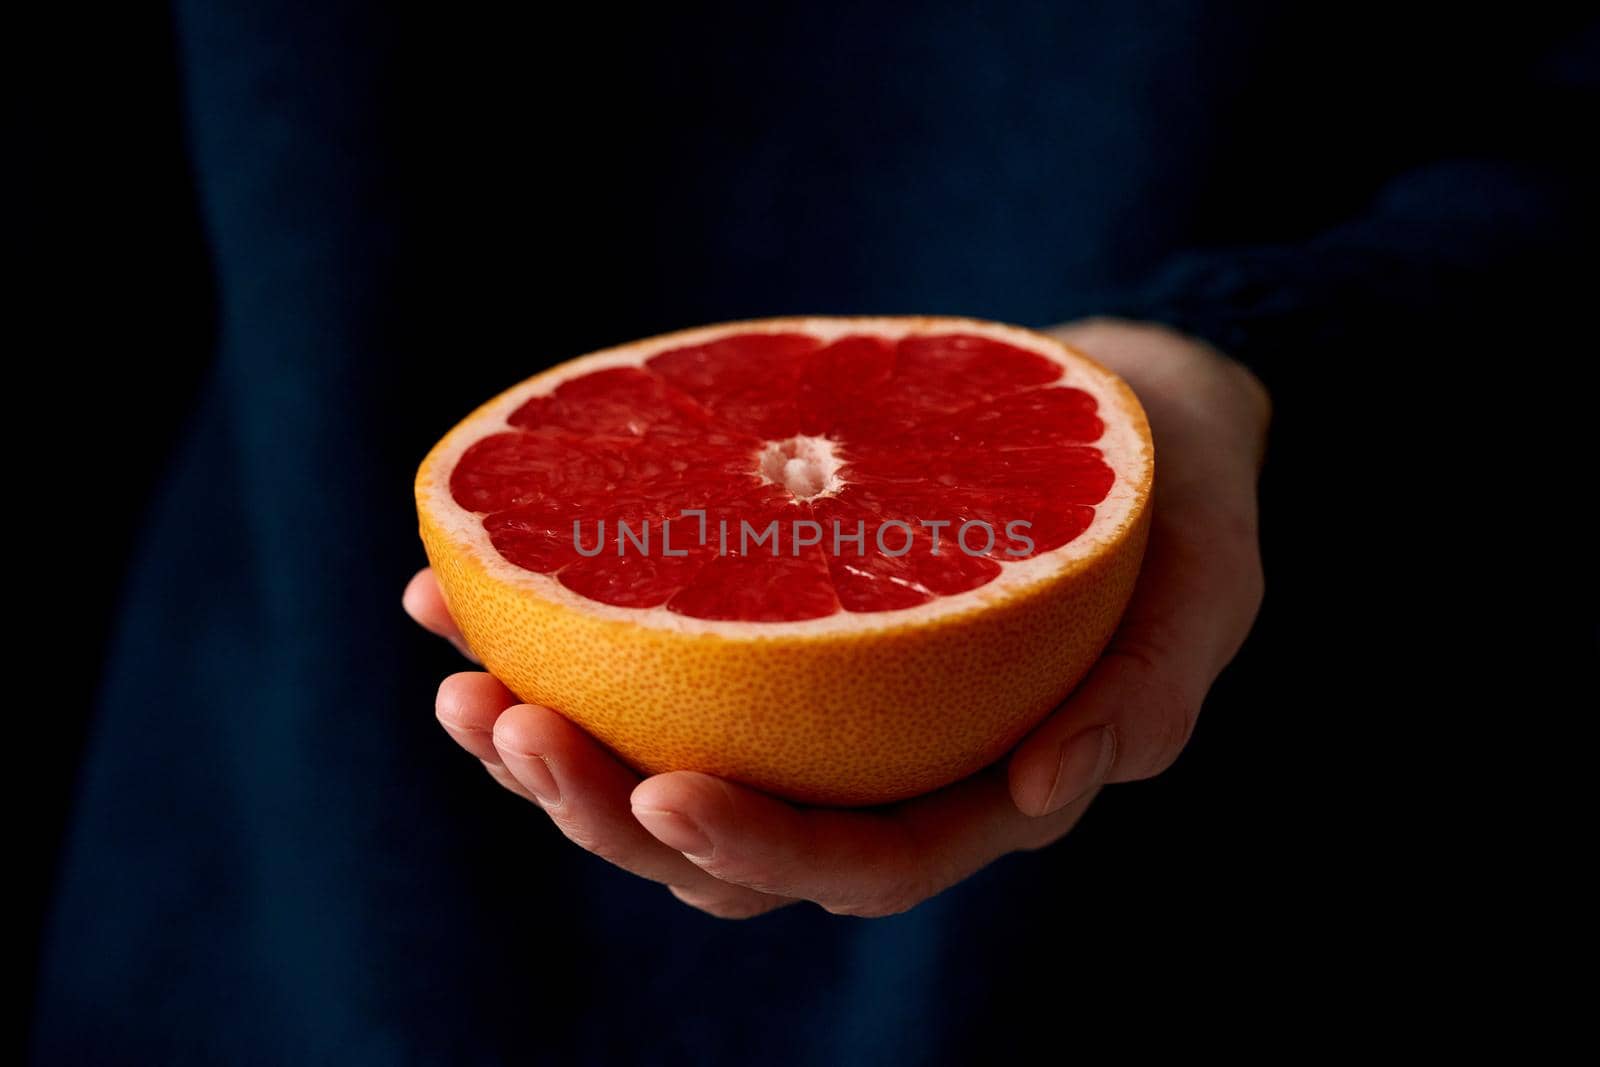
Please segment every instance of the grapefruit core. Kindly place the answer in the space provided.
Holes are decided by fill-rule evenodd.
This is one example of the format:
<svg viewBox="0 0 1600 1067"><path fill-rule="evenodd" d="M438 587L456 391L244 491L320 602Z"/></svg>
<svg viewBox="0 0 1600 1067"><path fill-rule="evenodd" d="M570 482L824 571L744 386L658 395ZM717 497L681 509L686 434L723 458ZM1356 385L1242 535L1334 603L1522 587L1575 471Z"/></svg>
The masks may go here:
<svg viewBox="0 0 1600 1067"><path fill-rule="evenodd" d="M447 603L474 653L521 699L559 710L644 773L689 769L720 775L802 802L860 806L902 799L955 781L996 760L1066 696L1105 648L1132 591L1147 535L1154 455L1145 415L1131 390L1105 368L1048 336L1017 327L958 318L812 318L745 321L664 335L576 358L520 383L479 408L446 435L422 462L415 485L422 539Z"/></svg>

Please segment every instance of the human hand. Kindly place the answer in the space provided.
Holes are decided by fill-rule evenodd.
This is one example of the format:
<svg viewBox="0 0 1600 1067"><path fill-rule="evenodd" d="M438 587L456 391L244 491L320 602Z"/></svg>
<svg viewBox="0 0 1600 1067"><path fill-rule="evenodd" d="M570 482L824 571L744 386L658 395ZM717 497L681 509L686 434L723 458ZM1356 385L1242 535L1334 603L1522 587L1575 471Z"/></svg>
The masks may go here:
<svg viewBox="0 0 1600 1067"><path fill-rule="evenodd" d="M1263 585L1256 533L1256 478L1264 452L1269 405L1265 390L1248 371L1198 342L1156 325L1093 319L1051 331L1120 374L1134 388L1149 415L1158 456L1151 535L1144 568L1122 624L1105 654L1069 699L997 766L933 793L882 808L849 811L800 807L707 774L675 771L642 780L601 745L553 710L522 703L484 672L455 673L440 685L436 711L445 729L507 789L540 805L572 841L632 873L666 884L680 900L718 917L750 917L802 899L835 913L874 916L904 911L1008 853L1054 842L1074 825L1102 784L1150 777L1169 766L1184 747L1210 684L1239 648L1259 608ZM407 587L404 606L420 624L467 650L429 571L423 570Z"/></svg>

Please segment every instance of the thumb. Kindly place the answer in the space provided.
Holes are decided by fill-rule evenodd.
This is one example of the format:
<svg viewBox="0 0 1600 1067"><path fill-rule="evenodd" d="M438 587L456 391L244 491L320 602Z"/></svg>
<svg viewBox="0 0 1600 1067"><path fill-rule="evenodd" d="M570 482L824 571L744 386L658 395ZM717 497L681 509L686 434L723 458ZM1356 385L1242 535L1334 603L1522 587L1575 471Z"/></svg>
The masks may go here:
<svg viewBox="0 0 1600 1067"><path fill-rule="evenodd" d="M1243 643L1262 597L1262 579L1252 520L1245 529L1218 521L1215 513L1178 525L1158 520L1151 534L1149 556L1122 628L1078 690L1019 746L1009 762L1010 789L1018 810L1035 817L1055 812L1104 782L1130 781L1154 776L1169 767L1186 745L1212 682Z"/></svg>

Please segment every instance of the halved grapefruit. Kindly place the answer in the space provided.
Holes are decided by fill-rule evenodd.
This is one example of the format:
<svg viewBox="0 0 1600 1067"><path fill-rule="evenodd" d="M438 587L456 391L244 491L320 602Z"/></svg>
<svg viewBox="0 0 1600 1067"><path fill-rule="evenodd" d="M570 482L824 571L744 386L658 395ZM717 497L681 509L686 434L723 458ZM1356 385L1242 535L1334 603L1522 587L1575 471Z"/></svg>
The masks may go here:
<svg viewBox="0 0 1600 1067"><path fill-rule="evenodd" d="M447 434L423 461L415 485L422 539L448 605L473 651L520 699L558 709L645 773L688 768L728 777L801 802L870 805L926 792L972 773L1006 752L1074 687L1105 647L1129 598L1144 550L1153 470L1150 430L1136 397L1116 375L1050 337L1021 328L961 318L813 318L736 322L665 335L576 358L520 383L479 408Z"/></svg>

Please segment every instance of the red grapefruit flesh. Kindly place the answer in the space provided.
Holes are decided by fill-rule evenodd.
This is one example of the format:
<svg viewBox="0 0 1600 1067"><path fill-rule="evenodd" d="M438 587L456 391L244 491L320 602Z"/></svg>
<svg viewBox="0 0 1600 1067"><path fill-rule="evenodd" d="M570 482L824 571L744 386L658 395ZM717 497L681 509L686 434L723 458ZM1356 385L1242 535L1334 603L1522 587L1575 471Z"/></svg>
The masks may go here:
<svg viewBox="0 0 1600 1067"><path fill-rule="evenodd" d="M695 769L726 775L797 799L846 804L891 800L943 784L994 759L1076 684L1108 639L1129 594L1143 548L1153 457L1145 417L1129 390L1106 370L1042 334L973 320L817 318L730 324L640 342L567 362L500 395L453 430L425 460L416 484L423 537L449 603L475 652L522 698L561 709L642 770Z"/></svg>

